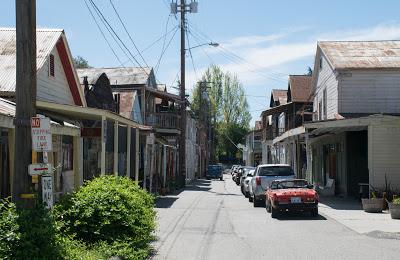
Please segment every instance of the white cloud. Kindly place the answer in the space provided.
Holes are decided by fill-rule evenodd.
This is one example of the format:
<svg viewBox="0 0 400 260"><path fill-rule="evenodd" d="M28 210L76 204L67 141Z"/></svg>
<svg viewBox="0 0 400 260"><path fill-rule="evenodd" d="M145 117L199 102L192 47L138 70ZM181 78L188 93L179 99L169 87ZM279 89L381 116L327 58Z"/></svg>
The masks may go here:
<svg viewBox="0 0 400 260"><path fill-rule="evenodd" d="M293 30L290 32L281 32L270 35L258 35L239 37L234 38L221 45L219 48L212 49L213 56L219 58L215 61L223 60L226 61L218 64L222 69L238 74L239 78L247 85L262 85L270 78L275 78L285 79L286 77L280 73L273 70L274 67L285 65L290 69L290 63L314 55L316 50L316 42L320 40L383 40L400 39L400 24L396 23L391 23L387 24L381 24L373 27L356 30L345 30L322 33L311 36L307 35L306 40L294 42L289 42L279 43L279 40L289 37L291 32L298 32L298 30ZM190 87L195 81L195 77L194 72L189 72L187 78ZM200 76L205 67L197 70ZM235 58L234 54L241 56L243 60ZM306 66L313 64L304 64Z"/></svg>

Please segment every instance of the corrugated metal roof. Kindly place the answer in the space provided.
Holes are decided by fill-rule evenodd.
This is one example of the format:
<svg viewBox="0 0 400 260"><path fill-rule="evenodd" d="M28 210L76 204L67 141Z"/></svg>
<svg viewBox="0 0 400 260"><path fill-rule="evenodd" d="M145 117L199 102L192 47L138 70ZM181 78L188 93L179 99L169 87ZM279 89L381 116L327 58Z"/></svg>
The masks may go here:
<svg viewBox="0 0 400 260"><path fill-rule="evenodd" d="M119 67L115 68L93 68L77 69L77 71L81 84L83 84L83 79L86 75L91 83L95 77L102 73L106 73L110 81L110 85L144 85L148 83L150 75L152 74L152 68L130 67Z"/></svg>
<svg viewBox="0 0 400 260"><path fill-rule="evenodd" d="M15 28L0 28L0 91L5 92L15 92L16 76L16 32ZM64 30L58 29L37 29L36 37L37 55L37 70L40 70L44 64L48 56L55 46L57 42L62 35Z"/></svg>
<svg viewBox="0 0 400 260"><path fill-rule="evenodd" d="M290 101L297 102L308 102L312 89L312 76L310 75L290 75L289 78L290 97Z"/></svg>
<svg viewBox="0 0 400 260"><path fill-rule="evenodd" d="M15 103L2 98L0 98L0 114L10 116L15 116Z"/></svg>
<svg viewBox="0 0 400 260"><path fill-rule="evenodd" d="M329 60L335 69L400 69L400 41L322 41L317 43L318 45Z"/></svg>

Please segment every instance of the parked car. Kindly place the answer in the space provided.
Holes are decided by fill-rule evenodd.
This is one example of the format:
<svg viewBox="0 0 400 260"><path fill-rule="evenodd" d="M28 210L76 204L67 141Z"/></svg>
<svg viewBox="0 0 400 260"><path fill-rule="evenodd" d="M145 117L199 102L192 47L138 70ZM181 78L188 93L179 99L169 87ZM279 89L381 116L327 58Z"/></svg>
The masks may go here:
<svg viewBox="0 0 400 260"><path fill-rule="evenodd" d="M245 194L244 189L244 180L248 177L248 173L252 170L254 170L257 168L255 167L250 166L246 166L244 167L243 167L241 176L240 176L239 180L239 184L241 188L241 191L243 195Z"/></svg>
<svg viewBox="0 0 400 260"><path fill-rule="evenodd" d="M223 170L221 166L222 165L209 165L206 172L206 178L209 179L215 179L219 178L222 182L223 178Z"/></svg>
<svg viewBox="0 0 400 260"><path fill-rule="evenodd" d="M317 192L313 188L313 186L308 184L307 180L301 179L293 179L291 180L280 180L272 181L270 188L266 192L266 210L271 213L271 217L274 218L281 212L292 211L297 211L310 212L312 216L318 216L318 206L319 198Z"/></svg>
<svg viewBox="0 0 400 260"><path fill-rule="evenodd" d="M239 166L235 167L235 168L233 172L232 177L232 178L234 182L237 182L237 178L239 174L239 173L241 170L242 166Z"/></svg>
<svg viewBox="0 0 400 260"><path fill-rule="evenodd" d="M265 205L265 192L270 185L272 181L282 179L294 179L295 175L293 170L290 165L284 164L265 164L263 165L259 165L256 169L255 173L250 182L251 187L249 190L249 202L254 202L254 207Z"/></svg>
<svg viewBox="0 0 400 260"><path fill-rule="evenodd" d="M254 175L255 169L251 170L250 170L247 175L243 182L243 187L244 195L247 199L249 196L249 189L250 185L249 185L251 180Z"/></svg>
<svg viewBox="0 0 400 260"><path fill-rule="evenodd" d="M233 175L234 171L236 168L237 167L241 166L239 165L232 165L232 167L230 169L230 174Z"/></svg>

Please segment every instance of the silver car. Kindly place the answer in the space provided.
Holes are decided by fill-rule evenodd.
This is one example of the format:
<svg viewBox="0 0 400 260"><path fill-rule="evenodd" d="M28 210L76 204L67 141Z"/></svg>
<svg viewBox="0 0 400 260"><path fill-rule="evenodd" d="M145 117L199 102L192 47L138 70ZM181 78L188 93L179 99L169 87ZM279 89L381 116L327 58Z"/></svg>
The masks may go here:
<svg viewBox="0 0 400 260"><path fill-rule="evenodd" d="M249 196L250 183L253 176L254 176L255 170L250 170L247 175L245 179L244 178L243 187L244 195L247 199Z"/></svg>
<svg viewBox="0 0 400 260"><path fill-rule="evenodd" d="M249 202L253 202L255 207L265 205L265 192L269 187L271 182L275 180L284 179L294 179L295 175L293 170L290 165L284 164L263 164L265 165L260 165L256 168L255 173L250 182L249 193Z"/></svg>

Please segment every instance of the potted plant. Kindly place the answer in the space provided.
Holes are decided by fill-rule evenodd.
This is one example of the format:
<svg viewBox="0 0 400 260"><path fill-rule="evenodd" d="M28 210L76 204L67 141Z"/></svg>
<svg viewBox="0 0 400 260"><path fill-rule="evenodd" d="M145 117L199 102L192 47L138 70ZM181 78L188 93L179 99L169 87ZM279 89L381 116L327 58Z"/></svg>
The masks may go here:
<svg viewBox="0 0 400 260"><path fill-rule="evenodd" d="M389 204L389 209L391 216L392 219L400 219L400 197L394 197L393 201L390 203Z"/></svg>
<svg viewBox="0 0 400 260"><path fill-rule="evenodd" d="M375 191L374 190L371 194L371 197L369 198L362 199L362 203L363 209L365 212L372 213L381 213L383 209L384 205L384 199L382 198L378 198Z"/></svg>

